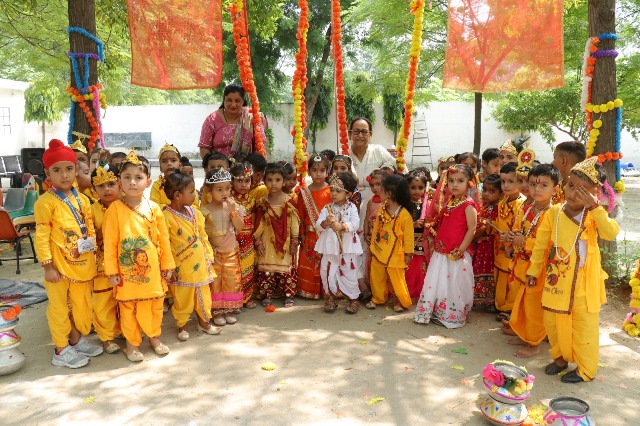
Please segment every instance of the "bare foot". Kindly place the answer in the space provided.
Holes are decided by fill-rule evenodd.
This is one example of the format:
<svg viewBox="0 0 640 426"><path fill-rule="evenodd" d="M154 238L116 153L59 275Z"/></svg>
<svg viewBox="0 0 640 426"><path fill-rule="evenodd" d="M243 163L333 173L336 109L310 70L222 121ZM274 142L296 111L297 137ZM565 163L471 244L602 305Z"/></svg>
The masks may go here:
<svg viewBox="0 0 640 426"><path fill-rule="evenodd" d="M509 326L505 326L501 328L501 330L502 332L507 335L516 336L516 334Z"/></svg>
<svg viewBox="0 0 640 426"><path fill-rule="evenodd" d="M507 341L508 344L520 346L525 346L528 344L518 337L514 337L516 338L512 338Z"/></svg>
<svg viewBox="0 0 640 426"><path fill-rule="evenodd" d="M528 345L513 354L519 358L529 358L533 356L538 354L540 351L538 346L532 346Z"/></svg>

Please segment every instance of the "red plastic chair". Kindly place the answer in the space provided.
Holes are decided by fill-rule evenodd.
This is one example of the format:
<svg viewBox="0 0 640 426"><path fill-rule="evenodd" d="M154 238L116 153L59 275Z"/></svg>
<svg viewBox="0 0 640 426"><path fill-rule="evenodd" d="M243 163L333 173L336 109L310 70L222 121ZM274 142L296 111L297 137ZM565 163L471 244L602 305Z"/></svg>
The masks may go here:
<svg viewBox="0 0 640 426"><path fill-rule="evenodd" d="M0 265L2 265L2 261L16 260L17 264L16 274L20 274L19 262L21 257L24 259L34 259L34 263L38 263L30 230L25 230L18 232L15 228L11 218L6 210L0 210L0 243L7 243L12 244L16 254L16 257L6 258L0 258ZM32 256L22 257L22 248L21 244L23 239L28 238L30 242L33 255Z"/></svg>

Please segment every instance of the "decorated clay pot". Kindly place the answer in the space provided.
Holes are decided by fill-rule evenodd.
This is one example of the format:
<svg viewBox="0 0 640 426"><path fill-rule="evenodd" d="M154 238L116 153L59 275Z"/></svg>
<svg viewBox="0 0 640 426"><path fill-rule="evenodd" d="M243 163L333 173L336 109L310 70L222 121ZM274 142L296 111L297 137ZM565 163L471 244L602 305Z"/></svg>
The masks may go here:
<svg viewBox="0 0 640 426"><path fill-rule="evenodd" d="M15 330L8 330L4 331L0 331L0 351L6 350L14 348L18 346L21 338Z"/></svg>
<svg viewBox="0 0 640 426"><path fill-rule="evenodd" d="M485 388L491 397L497 401L506 404L518 404L526 400L530 397L530 391L528 390L519 395L513 394L505 388L497 386L486 378L483 378L483 383ZM508 363L496 362L494 365L495 369L499 370L505 377L509 377L517 379L525 379L529 376L526 371L519 367Z"/></svg>
<svg viewBox="0 0 640 426"><path fill-rule="evenodd" d="M493 425L520 425L528 418L528 412L525 405L522 403L503 403L490 396L487 396L480 399L480 410L484 417Z"/></svg>
<svg viewBox="0 0 640 426"><path fill-rule="evenodd" d="M21 369L24 365L26 361L25 356L16 348L12 349L0 351L0 376L10 374Z"/></svg>
<svg viewBox="0 0 640 426"><path fill-rule="evenodd" d="M558 397L550 401L548 410L544 416L544 426L594 426L595 422L588 415L589 409L589 405L585 402L579 399L571 397Z"/></svg>

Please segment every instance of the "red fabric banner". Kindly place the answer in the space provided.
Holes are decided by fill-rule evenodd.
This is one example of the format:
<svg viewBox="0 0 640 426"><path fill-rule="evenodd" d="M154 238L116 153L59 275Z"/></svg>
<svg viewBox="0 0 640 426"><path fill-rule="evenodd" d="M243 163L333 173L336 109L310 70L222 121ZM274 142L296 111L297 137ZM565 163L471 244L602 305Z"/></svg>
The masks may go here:
<svg viewBox="0 0 640 426"><path fill-rule="evenodd" d="M487 93L512 91L541 90L562 87L564 83L563 50L563 0L449 0L448 34L443 83L444 87L460 90Z"/></svg>
<svg viewBox="0 0 640 426"><path fill-rule="evenodd" d="M190 89L215 87L220 83L222 75L222 0L127 0L132 58L132 84L163 89Z"/></svg>

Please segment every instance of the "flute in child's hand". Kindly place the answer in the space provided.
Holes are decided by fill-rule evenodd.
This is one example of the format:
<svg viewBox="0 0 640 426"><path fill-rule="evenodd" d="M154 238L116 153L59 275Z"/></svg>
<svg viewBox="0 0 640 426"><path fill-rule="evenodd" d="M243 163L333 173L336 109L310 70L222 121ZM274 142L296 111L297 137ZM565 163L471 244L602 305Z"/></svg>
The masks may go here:
<svg viewBox="0 0 640 426"><path fill-rule="evenodd" d="M501 230L496 226L496 224L495 226L491 220L486 220L487 225L488 224L495 230L499 233L501 234L505 232Z"/></svg>

